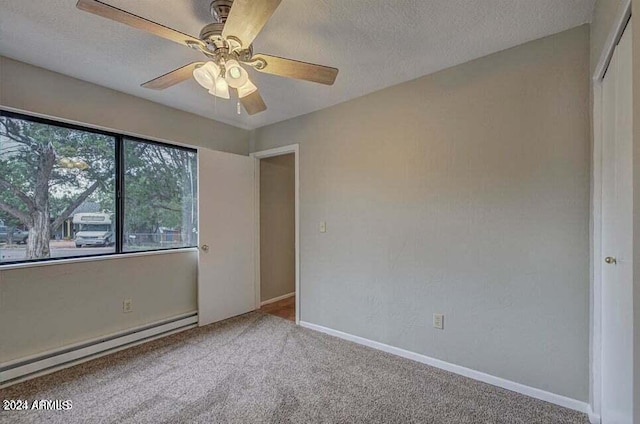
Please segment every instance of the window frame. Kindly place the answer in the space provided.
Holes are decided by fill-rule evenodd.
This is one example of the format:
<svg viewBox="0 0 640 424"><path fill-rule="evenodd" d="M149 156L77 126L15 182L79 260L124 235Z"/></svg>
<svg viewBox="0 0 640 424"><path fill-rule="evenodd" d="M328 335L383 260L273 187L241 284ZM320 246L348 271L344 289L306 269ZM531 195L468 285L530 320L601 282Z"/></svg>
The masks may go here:
<svg viewBox="0 0 640 424"><path fill-rule="evenodd" d="M0 262L0 271L4 268L13 268L32 265L45 265L49 263L53 264L61 262L77 262L99 258L107 258L132 256L139 256L147 254L156 254L166 252L192 250L197 249L197 244L193 246L174 247L133 251L124 251L124 228L125 198L124 194L125 184L125 151L124 146L125 140L156 145L169 148L195 153L198 168L198 152L197 148L155 140L135 135L83 125L41 116L27 114L23 112L18 112L0 107L0 117L5 117L17 119L74 130L81 131L112 137L115 142L114 148L115 174L114 184L115 188L115 227L116 239L113 252L60 257ZM199 196L199 179L197 184Z"/></svg>

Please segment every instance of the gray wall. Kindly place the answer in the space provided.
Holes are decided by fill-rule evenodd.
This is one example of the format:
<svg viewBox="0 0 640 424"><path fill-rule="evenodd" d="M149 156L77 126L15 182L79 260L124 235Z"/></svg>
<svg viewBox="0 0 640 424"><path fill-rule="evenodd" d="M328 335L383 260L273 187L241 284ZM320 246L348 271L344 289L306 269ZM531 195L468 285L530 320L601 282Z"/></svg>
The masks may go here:
<svg viewBox="0 0 640 424"><path fill-rule="evenodd" d="M288 154L260 160L260 269L261 301L269 300L295 291L295 158L293 154Z"/></svg>
<svg viewBox="0 0 640 424"><path fill-rule="evenodd" d="M244 130L139 98L64 75L0 56L0 106L10 107L30 112L120 131L233 153L248 154L249 131Z"/></svg>
<svg viewBox="0 0 640 424"><path fill-rule="evenodd" d="M586 402L588 398L589 279L589 26L582 27L520 46L314 113L259 129L254 136L256 151L293 143L301 143L301 306L302 320L396 346ZM445 313L445 331L432 329L432 313ZM327 234L318 233L319 221L327 221Z"/></svg>
<svg viewBox="0 0 640 424"><path fill-rule="evenodd" d="M33 354L57 347L197 310L196 293L197 252L190 251L146 257L137 257L0 271L0 362ZM56 73L0 56L0 105L125 132L245 155L248 150L249 132ZM125 297L133 299L134 313L122 314L122 302Z"/></svg>
<svg viewBox="0 0 640 424"><path fill-rule="evenodd" d="M54 265L0 271L0 363L112 333L197 310L196 288L197 251L183 251L158 255ZM125 314L122 310L123 299L133 299L133 311Z"/></svg>

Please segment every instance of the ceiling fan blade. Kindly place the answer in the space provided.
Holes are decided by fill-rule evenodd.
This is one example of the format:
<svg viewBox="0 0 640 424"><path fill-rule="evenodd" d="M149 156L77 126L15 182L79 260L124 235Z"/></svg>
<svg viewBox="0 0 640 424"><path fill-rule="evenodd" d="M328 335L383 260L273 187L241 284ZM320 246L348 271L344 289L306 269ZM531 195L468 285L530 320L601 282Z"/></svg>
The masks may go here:
<svg viewBox="0 0 640 424"><path fill-rule="evenodd" d="M141 85L142 87L157 90L163 90L191 78L195 69L205 62L193 62L147 82Z"/></svg>
<svg viewBox="0 0 640 424"><path fill-rule="evenodd" d="M192 45L203 45L202 41L194 37L130 13L97 0L79 0L76 5L78 9L109 19L128 25L137 29L143 30L158 36L189 47Z"/></svg>
<svg viewBox="0 0 640 424"><path fill-rule="evenodd" d="M258 90L257 90L252 93L246 96L239 99L239 100L249 115L253 115L268 109Z"/></svg>
<svg viewBox="0 0 640 424"><path fill-rule="evenodd" d="M279 57L261 54L255 54L248 63L258 71L271 74L290 78L299 79L329 85L333 85L338 74L339 70L335 68L298 61Z"/></svg>
<svg viewBox="0 0 640 424"><path fill-rule="evenodd" d="M231 37L236 39L241 42L244 49L248 48L267 22L281 2L281 0L234 0L223 30L222 35L227 38Z"/></svg>

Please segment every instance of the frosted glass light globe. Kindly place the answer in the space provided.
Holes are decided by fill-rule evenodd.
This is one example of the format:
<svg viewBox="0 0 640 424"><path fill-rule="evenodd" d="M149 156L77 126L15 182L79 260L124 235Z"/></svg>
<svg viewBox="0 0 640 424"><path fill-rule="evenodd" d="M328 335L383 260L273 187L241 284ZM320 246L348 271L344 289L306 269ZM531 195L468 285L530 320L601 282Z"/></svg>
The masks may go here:
<svg viewBox="0 0 640 424"><path fill-rule="evenodd" d="M229 86L237 89L241 87L246 83L248 79L248 75L246 71L240 65L237 61L232 59L227 61L225 66L226 68L226 76L225 78Z"/></svg>

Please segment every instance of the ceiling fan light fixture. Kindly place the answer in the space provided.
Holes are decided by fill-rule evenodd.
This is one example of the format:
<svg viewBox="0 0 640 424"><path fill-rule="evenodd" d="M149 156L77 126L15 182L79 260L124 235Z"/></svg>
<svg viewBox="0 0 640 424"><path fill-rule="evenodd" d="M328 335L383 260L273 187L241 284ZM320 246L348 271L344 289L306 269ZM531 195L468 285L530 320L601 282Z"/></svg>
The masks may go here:
<svg viewBox="0 0 640 424"><path fill-rule="evenodd" d="M196 68L193 72L193 77L203 88L207 89L211 89L214 85L214 79L209 72L208 73L206 69L204 64L202 67Z"/></svg>
<svg viewBox="0 0 640 424"><path fill-rule="evenodd" d="M217 78L215 83L213 87L209 91L210 94L224 99L230 99L229 87L227 83L224 78Z"/></svg>
<svg viewBox="0 0 640 424"><path fill-rule="evenodd" d="M241 71L240 71L239 67L235 66L231 68L229 72L231 77L234 79L239 79L242 75Z"/></svg>
<svg viewBox="0 0 640 424"><path fill-rule="evenodd" d="M238 88L238 96L239 98L243 98L253 93L257 90L257 87L248 79L247 78L247 82L242 86Z"/></svg>
<svg viewBox="0 0 640 424"><path fill-rule="evenodd" d="M266 106L256 86L251 82L244 66L251 66L257 71L278 76L330 85L334 83L339 69L263 54L253 55L253 43L282 0L211 0L211 9L214 22L201 29L199 38L194 37L110 5L104 0L77 0L76 7L81 10L146 32L177 43L203 53L209 62L193 62L144 83L142 87L155 90L163 90L187 80L192 77L211 94L218 97L230 99L230 87L237 89L240 100L238 107L243 106L250 116L266 110ZM71 162L59 161L61 167L74 166Z"/></svg>
<svg viewBox="0 0 640 424"><path fill-rule="evenodd" d="M220 69L218 65L210 61L201 66L197 68L193 71L193 76L200 85L205 89L210 90L214 88L217 80L220 73Z"/></svg>
<svg viewBox="0 0 640 424"><path fill-rule="evenodd" d="M246 84L248 80L248 75L245 69L241 67L239 63L235 60L232 59L227 61L225 65L226 69L226 74L225 78L229 86L233 88L238 89Z"/></svg>

